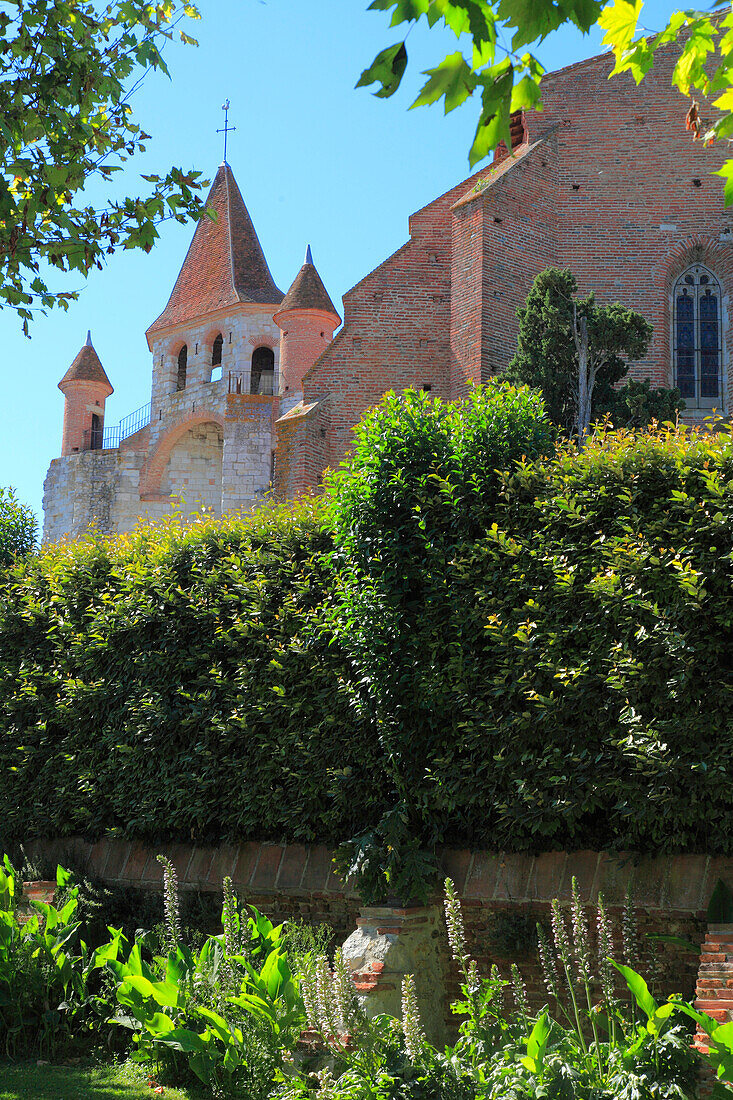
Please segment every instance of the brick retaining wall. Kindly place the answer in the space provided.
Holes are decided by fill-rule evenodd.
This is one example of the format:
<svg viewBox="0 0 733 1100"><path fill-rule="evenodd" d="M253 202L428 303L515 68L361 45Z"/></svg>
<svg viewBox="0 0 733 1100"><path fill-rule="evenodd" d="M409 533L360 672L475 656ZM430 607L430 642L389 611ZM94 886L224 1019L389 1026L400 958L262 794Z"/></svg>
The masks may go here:
<svg viewBox="0 0 733 1100"><path fill-rule="evenodd" d="M442 871L452 877L463 900L469 948L484 974L495 961L506 978L512 961L520 965L532 1003L541 1005L546 997L534 950L527 946L536 921L549 922L551 899L569 900L572 877L576 877L583 903L592 907L600 890L618 929L626 891L630 889L637 915L645 974L657 966L659 993L675 992L693 998L699 958L671 944L653 944L649 932L678 936L700 945L704 937L706 904L719 877L733 885L733 859L703 856L672 856L638 859L592 852L554 852L532 855L445 850L441 854ZM238 846L205 847L165 844L149 847L127 841L108 839L93 844L75 839L31 842L26 847L27 854L47 870L57 862L67 863L109 883L160 890L163 871L155 856L160 852L173 860L181 888L220 892L223 876L230 875L240 896L278 921L296 917L313 924L328 923L340 942L355 928L360 905L353 883L345 886L334 873L328 847L249 842ZM456 994L458 978L445 950L449 998ZM588 909L589 925L594 926L593 911Z"/></svg>
<svg viewBox="0 0 733 1100"><path fill-rule="evenodd" d="M460 895L468 902L527 903L569 900L572 877L576 877L583 902L592 904L601 890L608 906L622 905L628 889L637 908L675 915L687 914L702 917L718 877L733 885L733 857L682 855L638 858L631 854L614 855L592 852L552 852L536 855L492 853L445 849L439 854L442 873L452 876ZM207 847L164 844L148 847L124 840L104 839L94 844L75 838L29 842L25 849L30 857L51 864L66 858L104 880L154 889L162 885L162 869L155 856L162 852L174 862L182 889L220 890L223 877L229 874L239 891L267 894L339 896L354 902L359 898L352 884L344 885L333 872L331 850L325 846L289 845L251 842L236 846Z"/></svg>

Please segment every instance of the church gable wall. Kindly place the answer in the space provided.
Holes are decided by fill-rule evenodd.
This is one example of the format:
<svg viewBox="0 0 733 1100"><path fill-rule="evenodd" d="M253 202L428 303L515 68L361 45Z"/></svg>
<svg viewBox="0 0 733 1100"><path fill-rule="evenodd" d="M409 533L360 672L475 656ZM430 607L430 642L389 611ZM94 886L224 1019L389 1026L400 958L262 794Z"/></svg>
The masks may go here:
<svg viewBox="0 0 733 1100"><path fill-rule="evenodd" d="M516 353L518 330L517 307L523 304L537 273L557 263L556 191L557 187L557 140L553 133L545 141L529 151L526 157L503 175L496 187L487 189L482 203L483 231L481 323L481 373L477 381L483 382L504 369Z"/></svg>
<svg viewBox="0 0 733 1100"><path fill-rule="evenodd" d="M469 380L478 383L501 371L515 353L518 327L515 308L524 301L536 273L555 263L557 252L555 211L557 142L553 133L529 149L519 150L515 160L505 160L500 168L483 172L482 179L457 202L453 209L451 329L451 397L461 397Z"/></svg>
<svg viewBox="0 0 733 1100"><path fill-rule="evenodd" d="M435 396L449 397L451 263L451 206L478 175L435 200L412 216L410 223L411 239L344 296L345 325L303 380L305 404L330 394L328 445L331 464L338 464L350 446L353 426L389 390L428 387Z"/></svg>
<svg viewBox="0 0 733 1100"><path fill-rule="evenodd" d="M543 83L545 111L528 117L529 138L549 125L557 124L558 158L557 216L560 230L558 263L573 270L582 292L594 289L601 301L618 300L642 313L655 329L649 355L643 363L632 366L631 373L658 386L673 385L671 341L671 295L673 278L679 273L681 254L709 266L722 284L724 313L729 313L733 243L733 211L724 209L722 179L711 174L730 152L722 146L704 147L686 132L684 120L689 104L671 84L674 50L658 53L655 67L637 88L629 76L608 77L613 59L603 55L548 76ZM731 356L731 329L725 326L724 367ZM712 110L701 105L701 114L710 116ZM694 420L695 412L689 409L684 416Z"/></svg>

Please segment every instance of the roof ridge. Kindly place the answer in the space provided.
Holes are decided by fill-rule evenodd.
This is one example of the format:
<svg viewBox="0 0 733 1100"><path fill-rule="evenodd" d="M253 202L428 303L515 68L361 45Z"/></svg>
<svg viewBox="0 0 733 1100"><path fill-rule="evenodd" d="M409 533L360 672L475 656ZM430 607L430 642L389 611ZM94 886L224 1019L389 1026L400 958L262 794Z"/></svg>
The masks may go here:
<svg viewBox="0 0 733 1100"><path fill-rule="evenodd" d="M232 288L238 302L242 302L242 298L237 287L234 266L234 245L232 237L231 194L230 178L232 174L230 167L226 161L224 161L226 184L227 222L227 227L229 243L229 265Z"/></svg>

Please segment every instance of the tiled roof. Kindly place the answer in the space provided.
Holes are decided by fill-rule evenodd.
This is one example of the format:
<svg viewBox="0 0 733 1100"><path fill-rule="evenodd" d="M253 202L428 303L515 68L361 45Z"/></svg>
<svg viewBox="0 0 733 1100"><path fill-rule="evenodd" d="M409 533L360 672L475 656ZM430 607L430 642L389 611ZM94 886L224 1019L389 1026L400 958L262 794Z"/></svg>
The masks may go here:
<svg viewBox="0 0 733 1100"><path fill-rule="evenodd" d="M278 306L284 296L274 283L255 230L229 165L223 163L218 169L206 202L218 215L216 222L205 215L198 223L189 249L165 309L149 328L148 334L166 326L191 320L221 308L241 302Z"/></svg>
<svg viewBox="0 0 733 1100"><path fill-rule="evenodd" d="M113 393L113 388L109 380L98 356L91 342L91 335L88 333L86 342L59 383L59 388L63 390L65 384L76 381L83 382L98 382L109 388L109 394Z"/></svg>
<svg viewBox="0 0 733 1100"><path fill-rule="evenodd" d="M306 253L306 261L301 268L286 295L279 309L277 314L293 309L316 309L330 313L341 320L312 261L310 245Z"/></svg>

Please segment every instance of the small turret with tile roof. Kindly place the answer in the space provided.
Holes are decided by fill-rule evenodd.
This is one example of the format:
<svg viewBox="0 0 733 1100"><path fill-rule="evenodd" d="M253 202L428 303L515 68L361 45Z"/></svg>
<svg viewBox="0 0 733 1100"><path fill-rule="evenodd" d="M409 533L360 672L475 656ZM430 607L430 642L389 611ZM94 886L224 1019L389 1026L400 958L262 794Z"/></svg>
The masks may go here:
<svg viewBox="0 0 733 1100"><path fill-rule="evenodd" d="M314 264L310 245L308 244L304 262L273 318L281 329L280 354L282 413L286 412L303 398L303 379L332 340L334 331L341 322L340 318Z"/></svg>
<svg viewBox="0 0 733 1100"><path fill-rule="evenodd" d="M90 330L86 341L58 385L65 398L62 443L62 457L85 450L102 449L105 408L106 398L113 394L113 389L92 342Z"/></svg>

